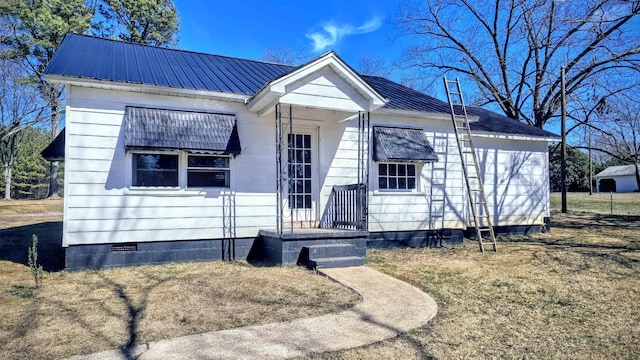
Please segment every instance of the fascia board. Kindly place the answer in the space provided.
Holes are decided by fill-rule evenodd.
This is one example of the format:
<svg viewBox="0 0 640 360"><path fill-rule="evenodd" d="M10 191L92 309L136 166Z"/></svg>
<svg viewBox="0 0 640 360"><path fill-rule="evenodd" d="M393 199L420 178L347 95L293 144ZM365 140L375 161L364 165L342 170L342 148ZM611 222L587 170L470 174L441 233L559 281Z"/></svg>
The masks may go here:
<svg viewBox="0 0 640 360"><path fill-rule="evenodd" d="M70 77L55 75L46 75L47 80L52 83L58 84L101 89L126 91L164 95L174 95L188 97L212 99L212 98L229 101L245 102L251 97L250 95L227 93L202 90L177 88L142 84L135 84L101 80Z"/></svg>

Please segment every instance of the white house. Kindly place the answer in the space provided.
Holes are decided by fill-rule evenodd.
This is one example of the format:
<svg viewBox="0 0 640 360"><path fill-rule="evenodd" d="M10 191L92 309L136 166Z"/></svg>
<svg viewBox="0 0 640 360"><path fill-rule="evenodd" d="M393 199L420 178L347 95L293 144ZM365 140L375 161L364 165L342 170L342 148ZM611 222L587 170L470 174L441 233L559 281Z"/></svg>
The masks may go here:
<svg viewBox="0 0 640 360"><path fill-rule="evenodd" d="M614 166L609 167L595 175L598 192L633 192L639 190L636 178L637 169L636 165L630 164L632 165Z"/></svg>
<svg viewBox="0 0 640 360"><path fill-rule="evenodd" d="M459 242L470 223L462 170L447 103L383 78L360 75L331 51L299 67L170 49L156 48L79 35L67 35L45 72L49 82L66 85L66 130L56 144L47 157L65 159L65 185L63 245L66 249L66 267L72 269L150 263L237 258L267 259L279 263L293 263L326 257L325 267L361 263L366 247L423 246L440 235L451 243ZM498 232L537 232L549 217L548 141L558 141L552 134L480 108L468 108L493 222Z"/></svg>

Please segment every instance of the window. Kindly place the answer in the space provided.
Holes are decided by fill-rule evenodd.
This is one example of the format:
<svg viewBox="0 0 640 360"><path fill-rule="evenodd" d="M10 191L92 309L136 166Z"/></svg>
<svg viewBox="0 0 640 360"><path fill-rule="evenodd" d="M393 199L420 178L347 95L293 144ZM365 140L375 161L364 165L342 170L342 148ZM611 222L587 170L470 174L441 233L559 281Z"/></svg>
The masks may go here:
<svg viewBox="0 0 640 360"><path fill-rule="evenodd" d="M187 174L187 187L230 187L230 172L229 157L214 156L188 155Z"/></svg>
<svg viewBox="0 0 640 360"><path fill-rule="evenodd" d="M174 154L148 154L134 153L132 158L133 172L132 186L147 187L178 187L178 155Z"/></svg>
<svg viewBox="0 0 640 360"><path fill-rule="evenodd" d="M311 135L305 134L290 134L288 137L288 174L289 178L288 191L289 208L296 209L312 209L312 156Z"/></svg>
<svg viewBox="0 0 640 360"><path fill-rule="evenodd" d="M380 190L415 190L417 186L416 165L408 163L378 163L378 185Z"/></svg>

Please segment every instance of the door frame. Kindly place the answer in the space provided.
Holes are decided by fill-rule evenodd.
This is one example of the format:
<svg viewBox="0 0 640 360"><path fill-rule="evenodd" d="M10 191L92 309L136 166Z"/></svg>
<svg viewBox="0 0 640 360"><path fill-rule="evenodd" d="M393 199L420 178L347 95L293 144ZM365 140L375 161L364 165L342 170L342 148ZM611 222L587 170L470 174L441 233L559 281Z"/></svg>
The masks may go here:
<svg viewBox="0 0 640 360"><path fill-rule="evenodd" d="M320 219L320 213L319 209L320 203L319 183L320 157L319 145L320 127L316 126L294 125L291 134L310 135L311 159L311 208L291 209L289 202L289 192L288 181L285 187L285 194L284 199L286 203L286 208L289 212L288 217L294 216L283 223L284 227L287 228L291 227L291 221L293 220L293 228L310 227L317 227ZM288 151L289 147L288 136L291 132L287 132L283 138L286 139L286 146L283 146L283 156L286 160L287 181L289 179L289 166Z"/></svg>

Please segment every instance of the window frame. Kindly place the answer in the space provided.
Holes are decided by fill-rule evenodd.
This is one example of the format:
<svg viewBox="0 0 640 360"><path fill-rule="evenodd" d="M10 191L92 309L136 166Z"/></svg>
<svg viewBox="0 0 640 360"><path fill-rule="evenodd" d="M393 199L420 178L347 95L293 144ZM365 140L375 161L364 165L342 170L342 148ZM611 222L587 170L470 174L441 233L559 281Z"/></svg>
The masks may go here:
<svg viewBox="0 0 640 360"><path fill-rule="evenodd" d="M375 189L381 193L405 193L409 194L420 193L420 176L422 169L423 163L415 162L403 162L382 161L378 162L375 162L375 172L376 178ZM395 178L396 180L402 177L407 180L412 177L408 175L408 166L414 166L414 173L413 178L415 187L403 189L397 188L397 181L396 184L396 188L389 188L388 186L390 178ZM388 165L396 165L396 175L381 174L380 169L380 165L387 165L387 173L388 171ZM397 165L401 165L406 167L404 176L397 175ZM383 175L387 180L387 188L380 187L380 180Z"/></svg>
<svg viewBox="0 0 640 360"><path fill-rule="evenodd" d="M147 194L183 195L188 194L195 195L200 194L204 191L213 189L226 190L232 189L234 186L235 157L231 155L221 154L204 154L190 153L186 151L176 150L171 151L136 149L128 149L125 154L124 185L125 193L134 194ZM135 154L154 155L178 155L178 186L134 186L134 171L133 167ZM188 187L188 155L202 156L229 157L229 167L224 169L228 171L229 187L204 187L200 186L194 187Z"/></svg>
<svg viewBox="0 0 640 360"><path fill-rule="evenodd" d="M188 153L187 151L186 155L185 168L185 189L197 189L214 188L227 189L231 188L231 169L232 157L229 155L205 154ZM225 172L225 186L189 186L189 171L200 172L206 172L210 173L217 172ZM189 166L189 156L196 157L226 158L228 161L228 166L224 168L220 167L199 167Z"/></svg>
<svg viewBox="0 0 640 360"><path fill-rule="evenodd" d="M168 152L170 151L151 151L138 150L134 151L131 151L129 157L130 161L127 167L131 173L127 176L128 180L129 187L135 189L169 189L173 190L180 189L181 175L180 177L181 168L181 164L180 153L176 151ZM137 169L134 169L134 155L162 155L177 156L177 182L176 186L150 186L134 185Z"/></svg>

